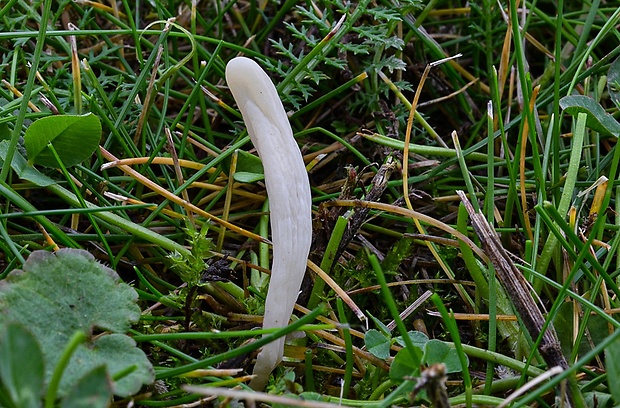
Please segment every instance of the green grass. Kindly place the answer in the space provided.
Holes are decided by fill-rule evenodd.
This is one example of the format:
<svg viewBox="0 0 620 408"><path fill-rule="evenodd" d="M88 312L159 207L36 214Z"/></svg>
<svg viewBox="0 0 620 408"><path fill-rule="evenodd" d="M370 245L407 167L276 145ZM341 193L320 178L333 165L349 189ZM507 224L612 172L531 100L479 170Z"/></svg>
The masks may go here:
<svg viewBox="0 0 620 408"><path fill-rule="evenodd" d="M543 313L547 327L556 326L570 369L517 397L516 405L554 406L571 389L573 405L620 402L615 386L619 372L604 357L603 348L617 348L620 258L617 136L607 137L586 126L586 119L561 112L560 98L573 94L589 95L616 119L620 114L605 80L618 54L620 2L525 1L526 14L510 0L503 11L491 0L473 1L467 9L455 1L377 0L350 4L335 0L267 2L212 2L166 1L101 3L15 0L0 3L0 134L5 162L21 152L25 130L39 117L92 112L102 121L101 149L77 166L59 169L36 168L57 183L44 188L22 179L5 164L0 171L0 279L21 266L32 250L71 246L87 249L137 288L145 318L134 328L136 338L149 356L166 392L139 395L141 405L162 407L198 401L202 396L184 391L181 384L230 386L245 382L252 365L248 336L264 342L290 331L290 327L267 338L249 330L260 327L270 260L264 184L232 182L236 149L254 152L223 75L226 62L241 53L259 61L276 83L309 169L316 220L311 260L322 267L345 292L361 290L343 301L314 273L303 287L300 306L326 304L320 321L307 318L309 310L295 312L307 336L287 349L287 359L274 373L268 390L280 394L314 391L329 403L341 401L348 406L428 404L422 394L410 402L416 379L390 379L389 364L364 350L362 311L370 321L370 328L396 320L399 334L416 329L454 345L467 370L449 375L448 393L451 403L495 405L548 368L535 347L541 339L529 334L521 319L501 320L495 316L514 315L514 304L478 250L437 227L443 222L481 245L455 192L463 189L498 232L502 243L548 311ZM341 257L334 261L348 220L363 209L352 199L365 199L373 176L390 156L398 163L379 201ZM225 255L230 282L200 282L204 271ZM243 369L234 375L187 377L188 372L223 362L226 367ZM437 295L412 315L398 316L426 289ZM428 63L459 54L463 56L432 67L424 84L419 82ZM114 158L127 160L123 165L100 169ZM418 221L410 210L427 215L434 222ZM184 164L175 169L172 150ZM109 193L130 199L119 204ZM71 36L75 37L77 54L72 55ZM594 187L602 175L610 181ZM342 27L332 31L344 14ZM400 347L392 344L392 358Z"/></svg>

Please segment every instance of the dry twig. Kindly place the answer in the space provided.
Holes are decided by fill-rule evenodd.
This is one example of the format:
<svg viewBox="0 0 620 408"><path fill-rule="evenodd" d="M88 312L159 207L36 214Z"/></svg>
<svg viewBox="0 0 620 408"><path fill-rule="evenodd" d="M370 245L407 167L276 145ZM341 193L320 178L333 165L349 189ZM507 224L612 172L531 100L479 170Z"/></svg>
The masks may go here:
<svg viewBox="0 0 620 408"><path fill-rule="evenodd" d="M517 268L508 253L503 247L499 238L493 228L488 222L482 213L475 211L472 205L463 191L457 191L470 217L472 225L482 244L483 249L495 269L500 282L504 287L523 323L532 338L537 340L545 324L545 319L538 305L544 309L541 303L535 301L532 295L530 286L522 274ZM549 367L559 366L564 370L568 369L568 363L563 353L553 324L549 323L544 333L538 348L543 358ZM568 406L571 407L570 400Z"/></svg>

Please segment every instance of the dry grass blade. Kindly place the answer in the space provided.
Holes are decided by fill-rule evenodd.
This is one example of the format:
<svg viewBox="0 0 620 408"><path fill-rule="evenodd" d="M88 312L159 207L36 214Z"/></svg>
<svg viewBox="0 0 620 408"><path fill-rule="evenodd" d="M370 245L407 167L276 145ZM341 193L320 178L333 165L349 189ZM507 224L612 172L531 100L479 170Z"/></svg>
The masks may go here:
<svg viewBox="0 0 620 408"><path fill-rule="evenodd" d="M490 314L457 313L452 313L452 317L456 320L473 321L490 321ZM517 317L513 315L499 315L495 314L493 318L497 321L517 321ZM426 314L431 315L429 316L441 317L441 313L431 311Z"/></svg>
<svg viewBox="0 0 620 408"><path fill-rule="evenodd" d="M427 290L417 299L411 304L402 312L401 312L399 316L401 320L405 320L409 316L418 309L432 296L432 292ZM387 324L387 328L391 331L396 328L396 322L397 321L393 320Z"/></svg>
<svg viewBox="0 0 620 408"><path fill-rule="evenodd" d="M177 178L178 185L184 184L184 179L180 164L179 163L179 159L169 127L164 128L165 133L168 143L168 150L173 162L174 171ZM187 216L189 221L195 229L196 227L192 212L187 212ZM190 202L189 195L186 188L180 193L185 201Z"/></svg>
<svg viewBox="0 0 620 408"><path fill-rule="evenodd" d="M524 121L523 130L521 136L522 140L521 144L519 172L520 178L520 184L519 182L521 197L521 202L523 214L524 226L530 240L534 240L529 214L526 191L526 179L525 174L526 158L527 142L528 140L529 126L527 121ZM534 112L536 99L540 88L540 85L534 88L531 96L529 108L531 112Z"/></svg>
<svg viewBox="0 0 620 408"><path fill-rule="evenodd" d="M367 319L362 311L344 290L324 271L320 267L310 260L308 260L307 263L309 268L328 284L333 291L348 305L355 314L358 319L368 325Z"/></svg>
<svg viewBox="0 0 620 408"><path fill-rule="evenodd" d="M219 225L227 228L239 234L252 239L258 242L263 242L271 244L268 240L260 236L228 222L220 219L166 190L127 165L117 165L118 168L145 186L158 193L162 196L171 201L182 206L188 211L192 211L197 214L204 217L213 222ZM100 146L100 150L103 157L110 161L119 162L118 158L117 158L105 149Z"/></svg>
<svg viewBox="0 0 620 408"><path fill-rule="evenodd" d="M157 52L154 64L153 64L151 76L149 80L148 85L146 96L144 102L144 109L142 109L142 112L139 117L133 141L138 146L142 132L145 121L147 120L150 112L150 106L153 100L155 84L155 81L157 77L158 68L159 68L164 49L165 48L161 45L157 48ZM167 24L165 32L166 34L169 30L170 26Z"/></svg>
<svg viewBox="0 0 620 408"><path fill-rule="evenodd" d="M386 286L390 287L406 285L427 284L459 284L465 286L475 286L474 282L462 280L442 279L414 279L410 280L406 280L393 282L388 282ZM381 285L373 285L365 287L348 291L347 293L350 295L355 295L376 290L380 290Z"/></svg>
<svg viewBox="0 0 620 408"><path fill-rule="evenodd" d="M9 82L2 78L1 82L12 94L19 98L23 97L23 94L15 87ZM38 112L37 113L41 112L41 111L35 104L30 101L28 103L29 108L34 112Z"/></svg>
<svg viewBox="0 0 620 408"><path fill-rule="evenodd" d="M119 159L102 164L100 169L105 170L123 165L127 165L128 166L148 163L152 164L167 165L174 165L174 160L170 157L165 157L157 156L155 157L139 157L124 159ZM194 161L182 159L178 159L177 162L179 166L197 170L203 169L205 165ZM213 173L213 169L209 169L208 172Z"/></svg>

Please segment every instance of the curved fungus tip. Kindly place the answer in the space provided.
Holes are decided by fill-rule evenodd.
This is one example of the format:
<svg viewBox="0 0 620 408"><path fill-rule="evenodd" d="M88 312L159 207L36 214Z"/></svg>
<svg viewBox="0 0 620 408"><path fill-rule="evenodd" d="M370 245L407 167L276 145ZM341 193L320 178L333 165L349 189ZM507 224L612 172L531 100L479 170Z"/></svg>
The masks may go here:
<svg viewBox="0 0 620 408"><path fill-rule="evenodd" d="M274 84L258 64L249 58L238 57L231 60L226 66L226 78L232 94L241 112L250 137L263 163L266 189L269 200L273 256L270 282L265 305L263 328L279 328L287 325L293 310L305 272L312 236L311 192L308 177L300 150L295 139L287 116ZM259 354L253 372L256 376L249 385L255 389L264 389L270 374L283 357L284 337L266 345Z"/></svg>

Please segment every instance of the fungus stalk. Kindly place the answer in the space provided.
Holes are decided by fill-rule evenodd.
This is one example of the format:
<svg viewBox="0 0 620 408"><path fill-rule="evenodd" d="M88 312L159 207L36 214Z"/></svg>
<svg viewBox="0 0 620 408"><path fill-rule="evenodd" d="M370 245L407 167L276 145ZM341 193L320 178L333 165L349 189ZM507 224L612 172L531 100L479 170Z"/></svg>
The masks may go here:
<svg viewBox="0 0 620 408"><path fill-rule="evenodd" d="M300 150L294 138L285 110L274 85L268 76L256 62L244 57L238 57L231 60L226 66L226 81L241 112L250 137L263 163L266 188L269 200L273 256L270 281L265 306L263 328L281 328L288 324L305 272L312 236L311 193L307 174ZM284 337L276 341L266 345L258 355L253 372L256 376L250 384L253 389L263 390L271 372L283 358Z"/></svg>

